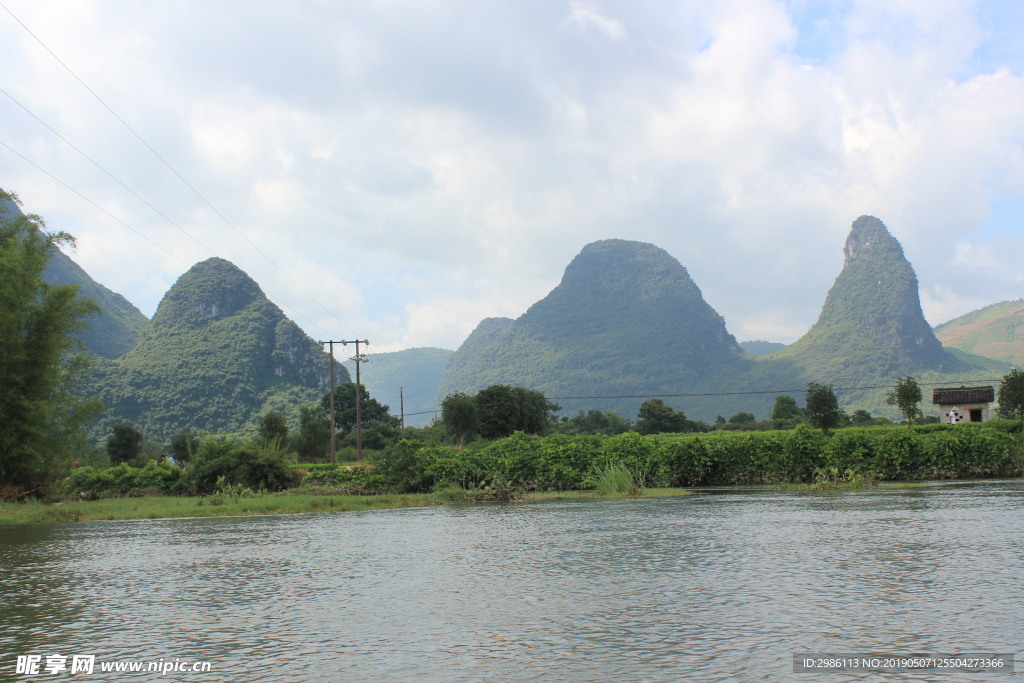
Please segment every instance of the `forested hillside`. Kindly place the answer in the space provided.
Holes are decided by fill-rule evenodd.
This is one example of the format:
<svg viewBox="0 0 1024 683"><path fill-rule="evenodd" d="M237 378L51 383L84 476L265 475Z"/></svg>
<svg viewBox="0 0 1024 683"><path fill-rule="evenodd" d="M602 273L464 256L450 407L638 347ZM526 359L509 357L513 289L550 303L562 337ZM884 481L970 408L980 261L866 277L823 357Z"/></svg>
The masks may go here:
<svg viewBox="0 0 1024 683"><path fill-rule="evenodd" d="M935 334L944 346L1011 364L1019 367L1024 365L1024 299L993 304L954 319L935 327Z"/></svg>
<svg viewBox="0 0 1024 683"><path fill-rule="evenodd" d="M453 356L441 384L439 397L457 391L472 393L491 384L513 384L539 389L571 413L578 409L599 408L634 417L644 395L697 393L735 384L731 379L749 363L734 338L726 329L724 321L707 303L684 267L662 249L651 244L622 240L607 240L588 244L568 266L558 287L515 320L486 319ZM713 408L702 397L683 399L666 398L667 402L713 420Z"/></svg>
<svg viewBox="0 0 1024 683"><path fill-rule="evenodd" d="M267 299L256 283L240 269L224 259L212 258L192 266L164 296L150 324L135 347L116 360L99 362L87 391L102 400L107 409L92 428L93 437L104 438L116 422L125 422L140 428L146 436L163 443L180 429L227 433L251 429L258 415L274 409L294 420L299 406L317 402L328 387L329 360L317 344ZM335 381L348 381L348 372L338 364Z"/></svg>
<svg viewBox="0 0 1024 683"><path fill-rule="evenodd" d="M560 285L516 320L487 318L453 355L439 392L440 397L456 391L473 392L490 384L505 383L540 389L571 414L578 409L612 409L632 419L643 397L665 396L665 401L690 417L707 421L744 410L766 420L776 393L794 393L800 402L808 382L834 385L843 405L850 411L860 408L896 417L895 410L884 403L887 389L899 376L914 375L923 383L982 383L1002 377L1009 365L954 350L944 349L921 312L917 278L900 245L879 219L865 215L853 222L844 248L845 264L826 298L817 322L798 342L759 358L742 353L720 316L708 305L682 265L657 246L614 239L588 245L568 267Z"/></svg>

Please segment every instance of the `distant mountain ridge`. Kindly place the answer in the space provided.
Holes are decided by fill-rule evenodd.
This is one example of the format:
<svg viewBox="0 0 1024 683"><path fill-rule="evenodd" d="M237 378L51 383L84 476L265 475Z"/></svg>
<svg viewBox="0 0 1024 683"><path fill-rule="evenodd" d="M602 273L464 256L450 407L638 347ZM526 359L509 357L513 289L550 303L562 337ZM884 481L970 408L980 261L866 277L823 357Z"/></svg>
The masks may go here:
<svg viewBox="0 0 1024 683"><path fill-rule="evenodd" d="M935 334L944 346L955 348L965 352L1006 362L1019 367L1024 366L1024 298L993 304L971 312L935 327Z"/></svg>
<svg viewBox="0 0 1024 683"><path fill-rule="evenodd" d="M381 403L390 406L392 415L398 416L404 412L406 426L414 427L425 426L438 416L436 396L441 379L453 352L447 349L418 347L394 352L368 353L369 363L362 366L361 381L372 397ZM354 360L343 363L351 376L355 376Z"/></svg>
<svg viewBox="0 0 1024 683"><path fill-rule="evenodd" d="M147 437L163 442L184 428L216 433L235 433L252 429L257 416L273 409L291 416L298 405L316 403L328 388L329 360L317 344L270 302L250 276L224 259L212 258L194 265L167 291L149 326L132 349L116 360L99 363L89 392L99 397L108 408L92 429L95 436L103 438L118 421L138 426ZM336 382L348 381L348 372L339 364L336 368Z"/></svg>
<svg viewBox="0 0 1024 683"><path fill-rule="evenodd" d="M679 262L654 245L612 239L587 245L567 268L561 284L518 319L486 318L453 355L439 391L439 399L457 390L471 393L493 383L517 384L540 390L567 409L609 408L632 419L644 398L658 396L692 418L708 421L744 410L764 420L777 393L798 393L810 382L834 385L843 404L851 409L865 407L875 414L896 414L885 402L885 386L908 374L924 382L985 382L1001 371L1001 364L977 356L944 349L924 318L919 299L917 278L899 243L878 218L863 215L853 222L844 247L845 264L825 299L818 321L798 342L772 353L755 357L745 354Z"/></svg>
<svg viewBox="0 0 1024 683"><path fill-rule="evenodd" d="M474 392L492 384L507 383L541 389L568 413L595 408L634 418L640 402L657 395L693 419L709 420L743 411L765 419L777 393L797 393L810 381L835 384L845 406L884 413L884 389L842 390L846 387L880 386L908 373L925 382L966 383L991 380L1008 371L1007 363L970 354L997 343L970 336L989 326L1003 325L1003 343L1012 342L1024 301L1000 303L938 327L939 334L961 341L960 348L944 349L922 316L915 275L899 244L878 219L864 215L853 223L844 248L844 267L827 296L817 323L797 342L774 352L768 342L737 343L682 264L658 246L627 240L604 240L586 245L567 267L560 284L518 318L485 318L457 350L415 349L376 355L363 380L375 397L399 414L399 391L406 399L407 425L422 425L434 417L441 399L454 391ZM100 397L108 406L91 433L105 439L115 421L135 424L150 438L165 441L182 428L218 433L251 432L257 416L274 409L294 419L298 406L316 402L327 388L328 362L318 345L271 303L250 277L226 260L215 258L196 264L168 290L151 322L122 297L97 284L67 256L56 253L50 271L55 282L74 282L113 313L87 344L100 357L86 393ZM336 382L348 381L351 375L339 364Z"/></svg>

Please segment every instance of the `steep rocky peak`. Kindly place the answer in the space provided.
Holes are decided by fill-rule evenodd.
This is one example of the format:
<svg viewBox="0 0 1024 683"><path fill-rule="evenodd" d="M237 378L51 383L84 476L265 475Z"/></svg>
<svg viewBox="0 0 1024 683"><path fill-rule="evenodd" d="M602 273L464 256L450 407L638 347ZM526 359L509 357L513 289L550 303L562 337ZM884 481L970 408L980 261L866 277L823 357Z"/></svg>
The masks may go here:
<svg viewBox="0 0 1024 683"><path fill-rule="evenodd" d="M881 256L893 256L904 257L902 247L898 241L888 230L882 221L875 217L864 215L854 221L844 247L845 266L860 260Z"/></svg>

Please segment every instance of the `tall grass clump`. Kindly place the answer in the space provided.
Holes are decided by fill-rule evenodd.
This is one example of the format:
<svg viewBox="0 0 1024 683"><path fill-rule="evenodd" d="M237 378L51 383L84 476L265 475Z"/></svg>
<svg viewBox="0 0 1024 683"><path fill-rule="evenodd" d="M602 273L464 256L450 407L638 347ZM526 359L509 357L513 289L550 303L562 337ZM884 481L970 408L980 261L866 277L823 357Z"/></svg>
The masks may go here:
<svg viewBox="0 0 1024 683"><path fill-rule="evenodd" d="M643 489L641 485L642 475L620 462L613 461L609 459L603 465L594 468L588 478L588 482L601 495L622 495L639 496L643 495Z"/></svg>

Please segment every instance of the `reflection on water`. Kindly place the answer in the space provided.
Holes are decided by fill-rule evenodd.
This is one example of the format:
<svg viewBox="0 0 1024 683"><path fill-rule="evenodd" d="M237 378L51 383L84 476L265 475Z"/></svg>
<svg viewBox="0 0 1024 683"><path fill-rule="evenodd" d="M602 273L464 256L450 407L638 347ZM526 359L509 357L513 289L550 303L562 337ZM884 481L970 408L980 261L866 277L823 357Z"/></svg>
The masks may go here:
<svg viewBox="0 0 1024 683"><path fill-rule="evenodd" d="M12 677L16 654L95 654L98 660L211 660L214 673L178 676L184 680L678 680L793 680L792 655L807 652L919 654L1020 651L1024 625L1024 481L1000 481L841 493L707 490L684 498L419 509L273 517L84 523L0 529L0 679ZM926 671L907 676L922 680L954 680L965 675ZM831 674L829 680L877 680L877 674ZM66 674L46 679L84 679Z"/></svg>

